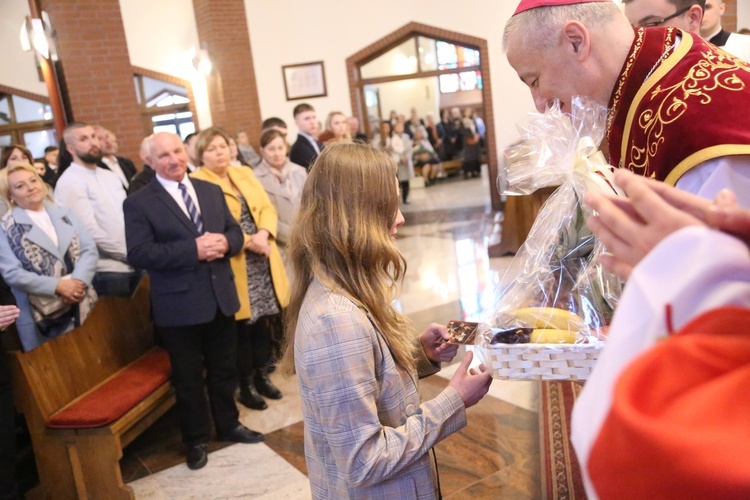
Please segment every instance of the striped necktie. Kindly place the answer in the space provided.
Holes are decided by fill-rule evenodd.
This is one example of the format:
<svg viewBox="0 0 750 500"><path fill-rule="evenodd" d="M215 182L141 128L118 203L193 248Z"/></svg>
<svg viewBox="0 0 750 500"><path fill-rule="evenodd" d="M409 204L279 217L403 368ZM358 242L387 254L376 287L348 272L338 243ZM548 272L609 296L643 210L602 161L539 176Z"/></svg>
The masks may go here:
<svg viewBox="0 0 750 500"><path fill-rule="evenodd" d="M198 211L196 206L192 198L188 192L186 186L182 183L178 183L178 186L181 192L183 200L185 204L190 217L197 229L200 234L203 234L204 230L201 215Z"/></svg>

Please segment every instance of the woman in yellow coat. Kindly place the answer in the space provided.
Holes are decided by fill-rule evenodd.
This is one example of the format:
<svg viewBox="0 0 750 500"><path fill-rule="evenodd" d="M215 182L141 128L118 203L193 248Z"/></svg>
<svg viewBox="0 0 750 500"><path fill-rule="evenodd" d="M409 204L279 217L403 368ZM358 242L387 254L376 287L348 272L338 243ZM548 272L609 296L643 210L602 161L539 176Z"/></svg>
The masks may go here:
<svg viewBox="0 0 750 500"><path fill-rule="evenodd" d="M250 168L230 165L229 137L220 128L212 127L200 132L195 149L202 167L190 177L220 185L230 211L244 233L245 239L244 251L232 258L231 263L241 307L236 315L238 336L238 364L240 375L240 402L248 408L263 410L268 407L261 395L271 399L280 399L283 395L271 382L268 375L271 362L272 333L268 326L276 321L288 302L289 288L287 277L275 239L278 217L276 210Z"/></svg>

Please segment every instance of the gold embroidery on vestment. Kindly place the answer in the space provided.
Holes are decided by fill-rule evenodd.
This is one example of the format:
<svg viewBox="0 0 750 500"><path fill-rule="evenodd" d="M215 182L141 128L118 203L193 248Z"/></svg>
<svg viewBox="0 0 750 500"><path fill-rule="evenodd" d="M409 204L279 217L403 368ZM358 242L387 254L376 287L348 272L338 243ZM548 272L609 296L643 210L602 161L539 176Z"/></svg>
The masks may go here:
<svg viewBox="0 0 750 500"><path fill-rule="evenodd" d="M737 71L750 71L750 67L720 50L716 49L704 53L704 58L694 65L682 81L665 88L660 84L649 92L649 101L660 100L657 109L644 109L636 119L637 125L646 137L645 143L640 146L630 142L630 161L628 167L632 170L649 176L653 173L649 162L655 157L665 140L664 135L665 127L676 122L683 116L690 106L708 105L712 100L712 93L717 91L738 92L745 89L745 84L737 75Z"/></svg>

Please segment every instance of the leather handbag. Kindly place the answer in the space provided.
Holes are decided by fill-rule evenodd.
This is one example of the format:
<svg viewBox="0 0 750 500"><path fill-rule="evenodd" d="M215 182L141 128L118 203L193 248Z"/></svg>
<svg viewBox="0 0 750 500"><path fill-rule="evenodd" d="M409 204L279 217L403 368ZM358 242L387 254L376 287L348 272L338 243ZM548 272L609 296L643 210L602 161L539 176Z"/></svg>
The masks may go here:
<svg viewBox="0 0 750 500"><path fill-rule="evenodd" d="M34 308L35 309L46 318L56 318L68 312L71 308L73 304L67 304L63 302L62 297L56 295L54 296L29 294L28 297L29 301ZM71 275L66 275L60 279L70 279Z"/></svg>
<svg viewBox="0 0 750 500"><path fill-rule="evenodd" d="M68 312L72 305L63 302L62 297L56 296L32 295L28 295L29 301L34 308L46 318L56 318Z"/></svg>

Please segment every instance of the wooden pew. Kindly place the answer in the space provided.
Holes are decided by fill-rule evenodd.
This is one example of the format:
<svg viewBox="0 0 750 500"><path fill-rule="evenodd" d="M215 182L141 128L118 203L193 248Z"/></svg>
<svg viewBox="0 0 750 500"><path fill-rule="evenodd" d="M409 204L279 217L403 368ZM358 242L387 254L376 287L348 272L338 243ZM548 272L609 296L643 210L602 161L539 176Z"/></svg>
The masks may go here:
<svg viewBox="0 0 750 500"><path fill-rule="evenodd" d="M449 176L456 174L461 173L463 166L463 159L459 157L454 159L441 162L442 168L446 175ZM482 164L487 164L487 156L484 152L481 159Z"/></svg>
<svg viewBox="0 0 750 500"><path fill-rule="evenodd" d="M133 489L123 483L119 464L123 448L168 410L175 403L174 392L169 381L169 364L167 354L155 345L150 315L148 279L144 279L132 298L102 297L82 326L28 352L15 351L10 353L16 404L25 416L31 436L41 484L27 494L27 498L62 499L134 499Z"/></svg>
<svg viewBox="0 0 750 500"><path fill-rule="evenodd" d="M448 176L460 173L464 162L460 159L454 159L450 160L441 162L443 170Z"/></svg>

